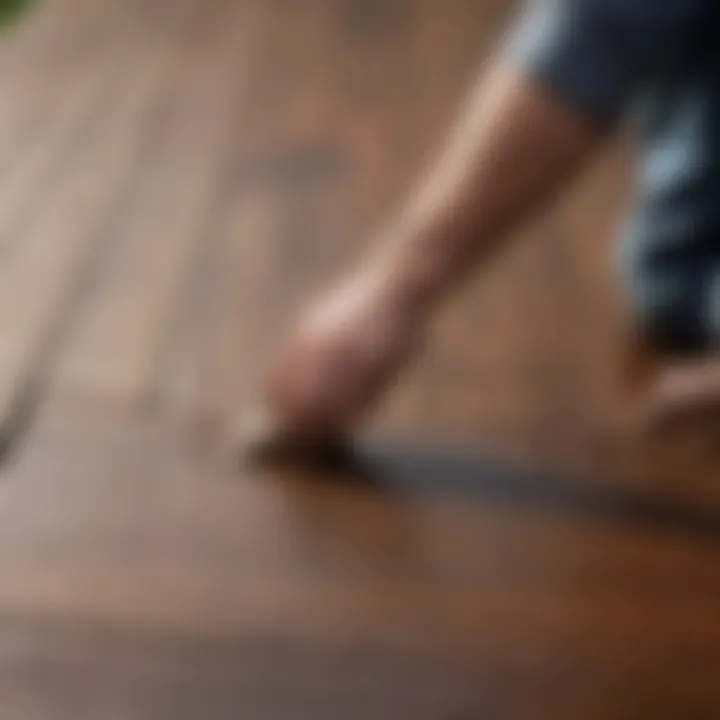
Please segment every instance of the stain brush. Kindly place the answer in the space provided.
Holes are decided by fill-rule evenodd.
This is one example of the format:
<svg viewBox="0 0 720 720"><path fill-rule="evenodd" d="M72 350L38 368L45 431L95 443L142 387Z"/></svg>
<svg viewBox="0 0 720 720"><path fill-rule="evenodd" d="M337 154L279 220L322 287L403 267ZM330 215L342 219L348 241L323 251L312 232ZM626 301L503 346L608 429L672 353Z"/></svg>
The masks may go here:
<svg viewBox="0 0 720 720"><path fill-rule="evenodd" d="M310 468L323 471L336 471L347 467L352 457L352 447L349 441L337 438L324 440L301 438L288 432L281 422L267 410L256 410L245 417L236 430L234 438L234 446L240 457L254 466L282 466L302 468Z"/></svg>

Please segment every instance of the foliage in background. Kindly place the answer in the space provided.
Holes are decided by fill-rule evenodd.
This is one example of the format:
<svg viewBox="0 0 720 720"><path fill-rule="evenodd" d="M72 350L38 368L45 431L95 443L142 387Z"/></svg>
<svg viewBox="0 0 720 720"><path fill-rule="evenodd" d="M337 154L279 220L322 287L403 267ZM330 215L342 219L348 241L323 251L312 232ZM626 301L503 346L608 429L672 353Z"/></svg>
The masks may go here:
<svg viewBox="0 0 720 720"><path fill-rule="evenodd" d="M0 0L0 25L4 26L15 22L34 4L35 0Z"/></svg>

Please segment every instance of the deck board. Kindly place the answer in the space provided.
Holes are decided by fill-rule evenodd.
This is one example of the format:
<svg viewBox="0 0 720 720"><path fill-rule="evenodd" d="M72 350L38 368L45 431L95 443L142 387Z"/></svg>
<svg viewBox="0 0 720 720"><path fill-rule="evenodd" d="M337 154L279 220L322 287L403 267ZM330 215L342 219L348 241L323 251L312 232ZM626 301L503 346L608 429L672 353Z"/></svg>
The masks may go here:
<svg viewBox="0 0 720 720"><path fill-rule="evenodd" d="M558 206L518 235L491 267L450 300L432 331L433 341L381 408L369 431L363 465L338 474L259 472L240 463L225 441L246 408L272 351L304 302L352 262L432 157L468 83L513 14L510 0L306 0L46 0L13 31L0 37L0 437L14 449L0 466L0 713L11 718L170 719L204 716L266 718L324 717L557 719L716 718L720 713L716 679L720 661L717 564L720 539L720 456L713 427L685 428L677 436L611 448L605 434L628 399L618 380L624 348L622 303L610 264L615 223L630 194L630 149L622 138Z"/></svg>

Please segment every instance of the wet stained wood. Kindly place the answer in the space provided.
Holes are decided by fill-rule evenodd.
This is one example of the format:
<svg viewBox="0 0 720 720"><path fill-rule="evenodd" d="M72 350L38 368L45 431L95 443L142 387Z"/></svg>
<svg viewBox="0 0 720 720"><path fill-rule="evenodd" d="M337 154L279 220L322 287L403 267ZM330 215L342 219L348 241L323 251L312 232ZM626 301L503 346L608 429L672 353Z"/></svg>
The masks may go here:
<svg viewBox="0 0 720 720"><path fill-rule="evenodd" d="M630 193L630 148L620 141L554 210L517 236L496 263L450 301L433 329L433 341L383 407L350 465L332 472L252 469L228 451L227 434L249 402L271 352L303 303L351 263L431 158L468 85L514 11L511 1L357 0L47 0L0 43L0 426L14 451L5 457L0 487L0 715L15 718L355 718L716 718L720 712L717 560L720 540L719 460L712 428L686 429L673 439L607 445L607 433L627 399L619 379L625 351L622 305L611 271L612 230Z"/></svg>
<svg viewBox="0 0 720 720"><path fill-rule="evenodd" d="M375 707L381 717L495 716L500 717L680 717L691 708L694 717L714 717L719 701L713 680L719 664L716 566L720 528L717 510L644 500L628 491L596 494L556 479L507 477L487 463L443 459L391 458L381 449L366 456L366 477L241 473L183 442L185 430L171 417L133 418L77 402L72 410L48 412L22 457L7 472L0 493L0 616L4 639L0 674L3 700L12 708L54 708L55 717L68 717L89 704L100 717L121 711L156 718L174 717L177 706L212 702L221 718L247 707L255 715L291 717L293 704L316 716L366 712Z"/></svg>

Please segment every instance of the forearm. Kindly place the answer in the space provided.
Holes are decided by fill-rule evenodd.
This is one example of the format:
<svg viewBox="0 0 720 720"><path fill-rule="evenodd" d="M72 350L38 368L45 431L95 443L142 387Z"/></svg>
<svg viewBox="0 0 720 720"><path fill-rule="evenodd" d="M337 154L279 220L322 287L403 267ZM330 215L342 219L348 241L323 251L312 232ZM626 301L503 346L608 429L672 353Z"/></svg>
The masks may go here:
<svg viewBox="0 0 720 720"><path fill-rule="evenodd" d="M524 76L504 65L498 65L477 87L439 160L396 221L383 236L374 258L386 269L389 279L403 295L419 302L434 300L480 266L512 233L545 207L559 193L594 154L605 135L583 116Z"/></svg>

